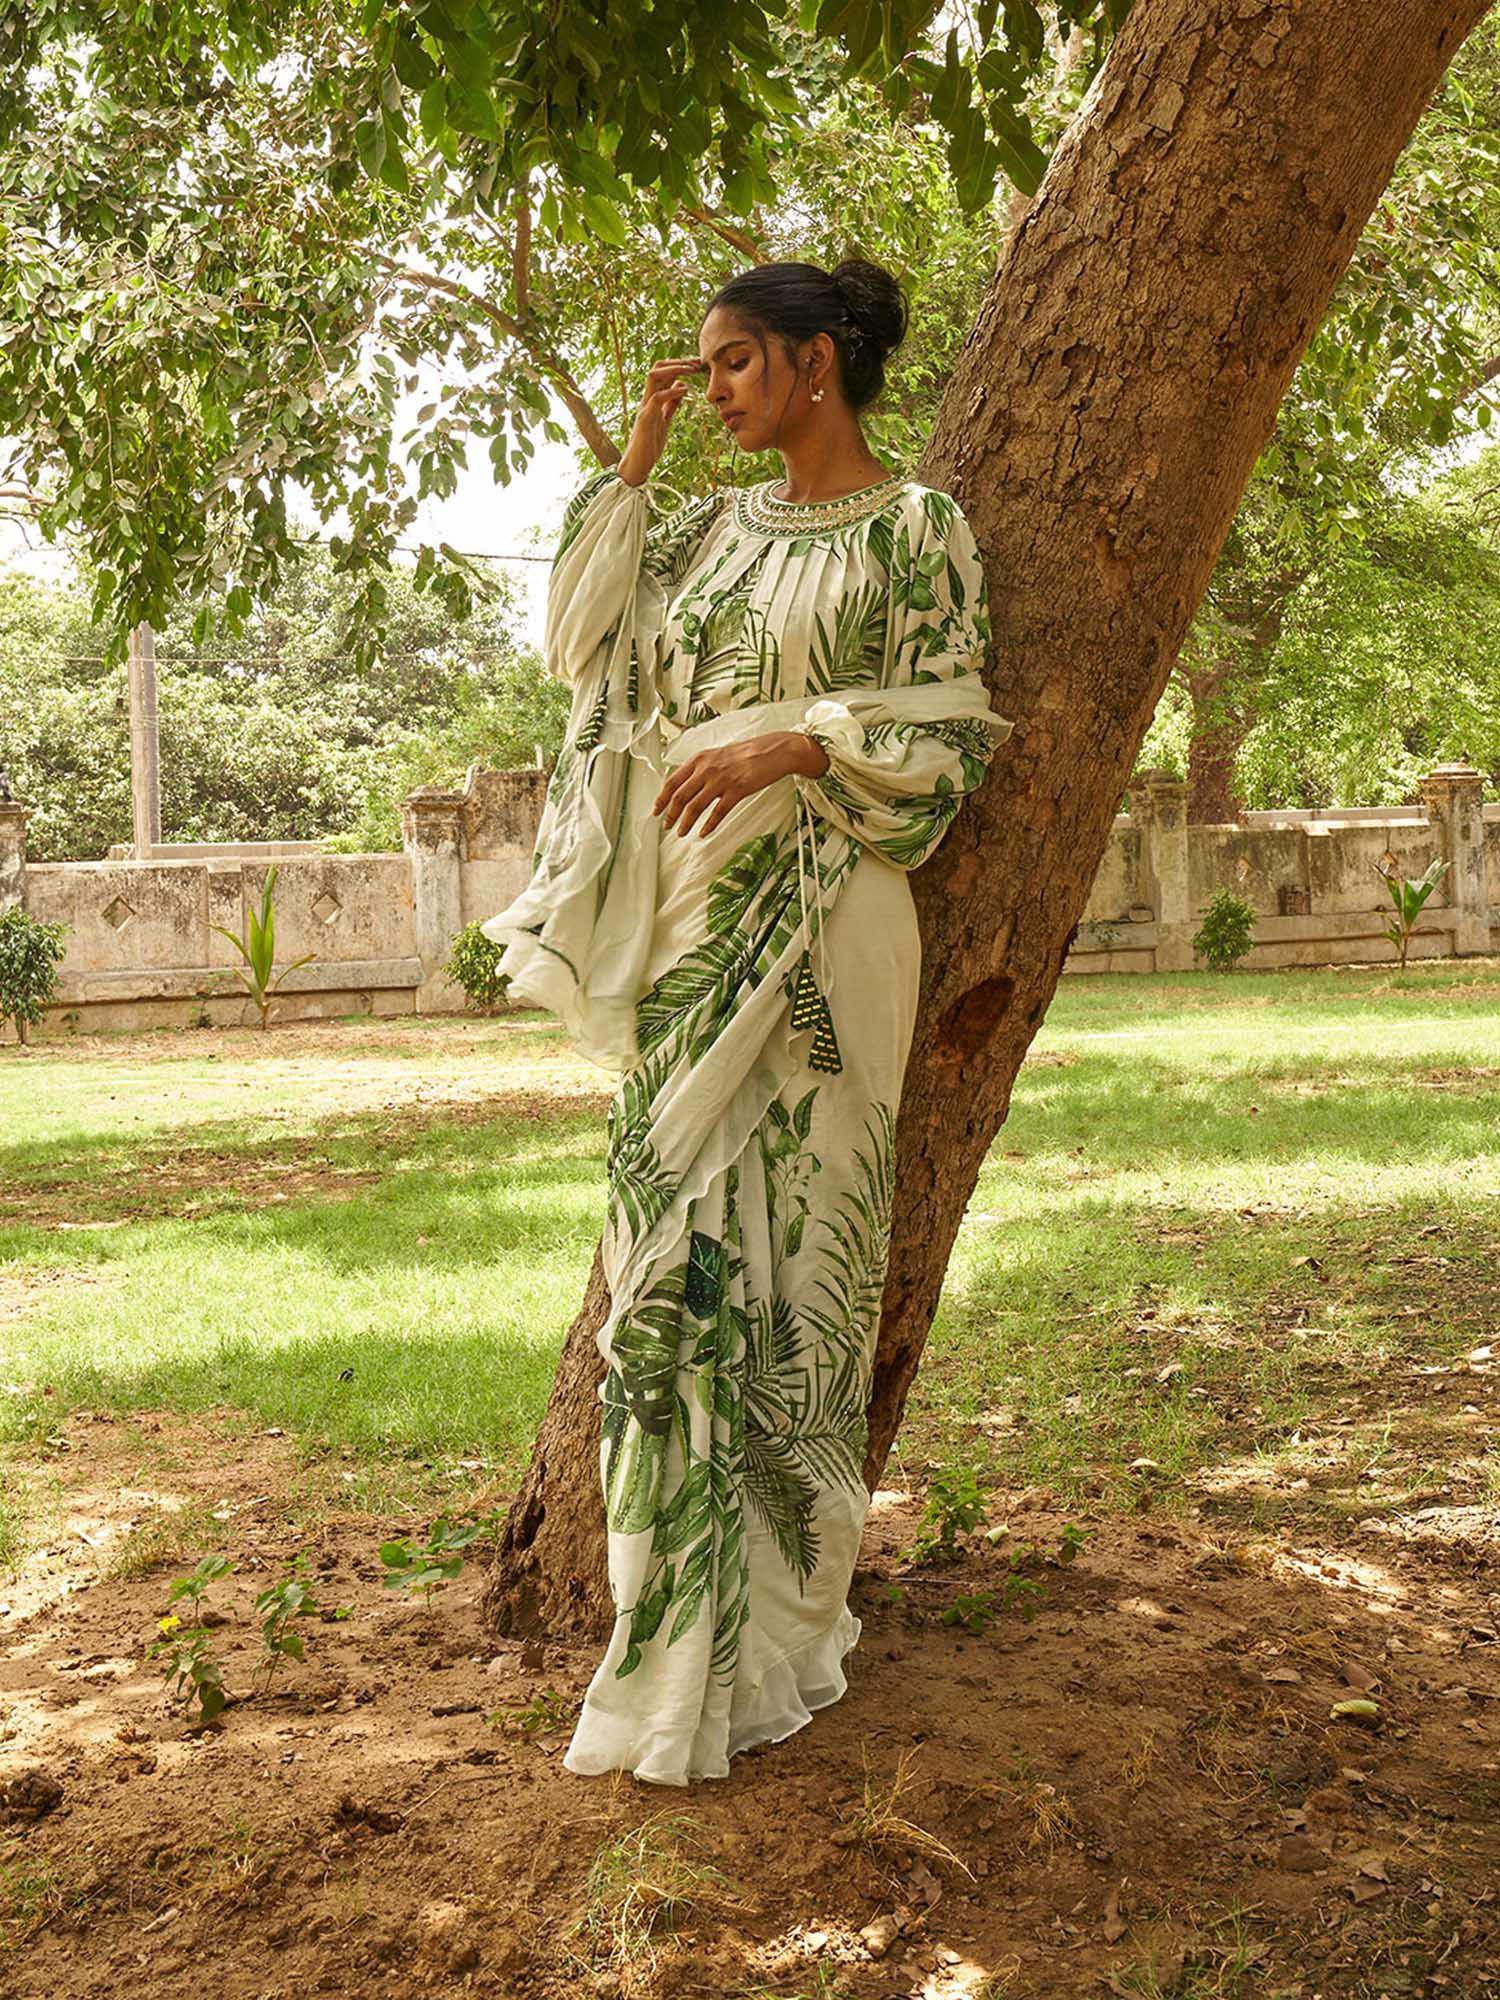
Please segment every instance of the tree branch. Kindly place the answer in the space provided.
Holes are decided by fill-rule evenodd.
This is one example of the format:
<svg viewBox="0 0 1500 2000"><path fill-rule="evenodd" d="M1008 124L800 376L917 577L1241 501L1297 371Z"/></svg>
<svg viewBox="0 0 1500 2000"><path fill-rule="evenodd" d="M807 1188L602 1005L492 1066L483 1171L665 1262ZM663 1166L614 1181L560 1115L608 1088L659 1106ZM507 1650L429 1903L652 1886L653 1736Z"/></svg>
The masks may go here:
<svg viewBox="0 0 1500 2000"><path fill-rule="evenodd" d="M455 280L400 264L397 260L377 254L375 261L385 267L397 281L446 296L489 321L499 331L522 347L552 380L586 442L602 465L614 466L623 455L593 411L587 399L566 366L544 348L514 315Z"/></svg>
<svg viewBox="0 0 1500 2000"><path fill-rule="evenodd" d="M727 243L758 264L766 261L763 248L745 231L725 221L709 210L698 206L684 205L678 212L688 220L699 224L719 236Z"/></svg>

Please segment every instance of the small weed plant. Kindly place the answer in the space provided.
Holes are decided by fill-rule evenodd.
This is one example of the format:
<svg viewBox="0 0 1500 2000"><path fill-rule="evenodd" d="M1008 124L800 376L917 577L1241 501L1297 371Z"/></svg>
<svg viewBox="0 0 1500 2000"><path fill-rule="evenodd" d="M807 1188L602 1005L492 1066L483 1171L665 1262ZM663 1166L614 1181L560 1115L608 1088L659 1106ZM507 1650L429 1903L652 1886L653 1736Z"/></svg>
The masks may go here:
<svg viewBox="0 0 1500 2000"><path fill-rule="evenodd" d="M221 925L210 925L239 950L243 964L234 968L257 1006L261 1030L267 1030L271 1002L282 982L291 972L312 961L315 955L310 953L292 962L273 978L275 939L275 924L272 897L278 868L273 862L264 880L260 911L247 910L247 940L242 939Z"/></svg>
<svg viewBox="0 0 1500 2000"><path fill-rule="evenodd" d="M621 1996L637 1995L656 1979L660 1956L657 1942L686 1916L709 1910L729 1912L742 1903L730 1880L699 1855L704 1845L703 1828L688 1815L666 1809L640 1825L604 1841L588 1870L584 1907L565 1933L585 1970L614 1972Z"/></svg>
<svg viewBox="0 0 1500 2000"><path fill-rule="evenodd" d="M534 1696L523 1706L494 1711L486 1719L489 1724L533 1738L550 1734L570 1725L575 1718L579 1705L549 1686Z"/></svg>
<svg viewBox="0 0 1500 2000"><path fill-rule="evenodd" d="M859 1807L844 1812L845 1832L838 1837L865 1849L873 1856L884 1855L906 1861L912 1854L956 1869L973 1880L968 1864L940 1838L911 1818L905 1806L916 1785L915 1748L911 1745L899 1752L894 1773L882 1783L871 1769L868 1744L862 1744L863 1796Z"/></svg>
<svg viewBox="0 0 1500 2000"><path fill-rule="evenodd" d="M256 1596L255 1607L262 1620L263 1657L260 1664L268 1688L284 1660L291 1659L300 1663L305 1657L304 1642L293 1621L308 1617L323 1618L324 1612L306 1578L310 1566L305 1552L298 1551L287 1577ZM352 1607L342 1607L327 1614L335 1620L351 1616Z"/></svg>
<svg viewBox="0 0 1500 2000"><path fill-rule="evenodd" d="M1395 921L1382 932L1398 950L1400 970L1406 969L1410 941L1424 907L1448 865L1443 858L1434 858L1421 877L1413 881L1381 862L1374 864L1386 885L1395 909Z"/></svg>
<svg viewBox="0 0 1500 2000"><path fill-rule="evenodd" d="M1200 927L1191 940L1195 954L1203 959L1211 971L1229 971L1250 951L1256 914L1251 906L1228 890L1219 890L1204 908Z"/></svg>
<svg viewBox="0 0 1500 2000"><path fill-rule="evenodd" d="M455 1523L442 1515L432 1525L425 1544L415 1544L409 1536L382 1543L379 1554L386 1571L383 1581L384 1588L423 1594L425 1608L430 1618L433 1593L458 1577L464 1564L466 1550L480 1537L494 1533L501 1519L497 1511Z"/></svg>
<svg viewBox="0 0 1500 2000"><path fill-rule="evenodd" d="M956 1595L940 1617L944 1625L959 1627L977 1636L986 1631L1001 1611L1014 1611L1029 1623L1045 1596L1045 1585L1024 1574L1025 1565L1039 1554L1029 1546L1019 1546L1010 1553L1008 1570L998 1594L988 1591ZM1083 1545L1087 1531L1070 1522L1063 1527L1057 1548L1051 1553L1050 1560L1064 1567L1074 1561Z"/></svg>
<svg viewBox="0 0 1500 2000"><path fill-rule="evenodd" d="M985 1591L976 1593L957 1595L942 1614L942 1623L951 1626L959 1626L974 1635L982 1635L994 1621L996 1613L994 1593Z"/></svg>
<svg viewBox="0 0 1500 2000"><path fill-rule="evenodd" d="M932 1475L919 1531L909 1553L911 1561L952 1561L958 1556L958 1535L971 1533L983 1514L985 1502L980 1482L985 1467L972 1461L950 1460Z"/></svg>
<svg viewBox="0 0 1500 2000"><path fill-rule="evenodd" d="M148 1648L147 1659L164 1659L163 1674L173 1698L196 1703L200 1722L214 1721L227 1704L220 1665L214 1652L207 1623L185 1624L181 1614L170 1613L158 1622L158 1637ZM168 1604L187 1599L195 1606L200 1604L212 1583L230 1571L233 1565L222 1554L205 1555L191 1575L175 1580L169 1588Z"/></svg>

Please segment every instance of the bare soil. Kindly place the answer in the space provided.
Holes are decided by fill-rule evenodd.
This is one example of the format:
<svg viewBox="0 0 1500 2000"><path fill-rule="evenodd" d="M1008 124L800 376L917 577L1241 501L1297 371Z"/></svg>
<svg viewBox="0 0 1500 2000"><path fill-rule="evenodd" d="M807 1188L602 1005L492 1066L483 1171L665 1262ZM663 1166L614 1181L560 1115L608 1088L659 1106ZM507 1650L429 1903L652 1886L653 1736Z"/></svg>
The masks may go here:
<svg viewBox="0 0 1500 2000"><path fill-rule="evenodd" d="M76 1411L13 1472L54 1492L44 1539L0 1592L0 2000L103 2000L191 1989L226 2000L290 2000L293 1995L833 1995L931 2000L1319 1996L1500 1994L1500 1662L1494 1509L1431 1507L1365 1524L1307 1509L1277 1531L1144 1509L1091 1520L1076 1561L1057 1560L1070 1515L1044 1490L1001 1494L953 1564L903 1567L921 1496L878 1494L853 1598L866 1623L846 1698L789 1741L738 1758L728 1779L680 1791L569 1775L560 1760L596 1649L495 1642L481 1626L478 1560L424 1608L383 1588L379 1543L427 1522L328 1509L299 1541L288 1504L300 1475L293 1443L224 1409L200 1418ZM209 1591L230 1708L208 1728L171 1703L145 1649L202 1545L173 1526L210 1530L235 1568ZM265 1688L254 1596L285 1574L300 1546L328 1620L306 1619L306 1655ZM610 1843L654 1820L660 1852L636 1874L649 1934L612 1939L591 1865ZM977 1634L941 1614L988 1591L999 1615ZM1367 1723L1330 1715L1351 1698L1376 1703ZM1015 1603L1015 1579L1037 1587L1028 1620Z"/></svg>

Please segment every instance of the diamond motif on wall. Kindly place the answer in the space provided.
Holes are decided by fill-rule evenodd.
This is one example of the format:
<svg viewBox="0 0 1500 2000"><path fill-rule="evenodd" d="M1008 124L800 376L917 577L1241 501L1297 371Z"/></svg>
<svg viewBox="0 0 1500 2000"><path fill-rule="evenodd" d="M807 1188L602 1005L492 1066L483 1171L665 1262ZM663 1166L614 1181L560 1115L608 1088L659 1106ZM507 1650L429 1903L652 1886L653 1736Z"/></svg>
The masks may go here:
<svg viewBox="0 0 1500 2000"><path fill-rule="evenodd" d="M135 913L122 897L116 896L102 913L104 919L117 933L131 920Z"/></svg>
<svg viewBox="0 0 1500 2000"><path fill-rule="evenodd" d="M313 903L312 912L324 925L330 924L341 912L342 906L336 897L325 890Z"/></svg>

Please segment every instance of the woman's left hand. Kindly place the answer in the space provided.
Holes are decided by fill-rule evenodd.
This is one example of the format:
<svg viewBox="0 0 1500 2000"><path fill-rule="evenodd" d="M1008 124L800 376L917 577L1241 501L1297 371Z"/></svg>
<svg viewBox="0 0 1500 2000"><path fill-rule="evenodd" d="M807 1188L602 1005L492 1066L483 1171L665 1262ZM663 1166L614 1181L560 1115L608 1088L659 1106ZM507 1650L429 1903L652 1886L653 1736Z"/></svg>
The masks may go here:
<svg viewBox="0 0 1500 2000"><path fill-rule="evenodd" d="M697 753L666 778L652 809L663 816L666 827L675 824L679 837L687 834L701 814L709 812L700 830L702 837L712 833L734 805L782 777L797 771L815 777L827 769L828 759L821 745L799 731L773 733Z"/></svg>

